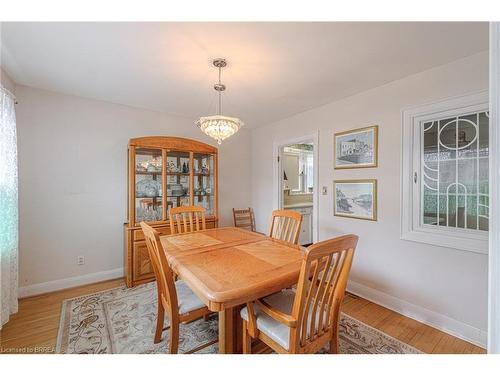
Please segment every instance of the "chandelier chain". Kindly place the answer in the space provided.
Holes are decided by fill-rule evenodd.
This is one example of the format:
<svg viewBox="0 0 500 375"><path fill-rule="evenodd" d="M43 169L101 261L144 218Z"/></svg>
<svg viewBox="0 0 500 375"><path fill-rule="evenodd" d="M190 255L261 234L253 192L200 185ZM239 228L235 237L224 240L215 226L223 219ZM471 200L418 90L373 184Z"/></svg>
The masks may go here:
<svg viewBox="0 0 500 375"><path fill-rule="evenodd" d="M222 95L221 90L218 90L219 100L219 107L218 114L221 115L222 113L222 108L221 93ZM221 71L222 67L220 66L218 67L219 71L219 81L218 79L219 87L221 84Z"/></svg>

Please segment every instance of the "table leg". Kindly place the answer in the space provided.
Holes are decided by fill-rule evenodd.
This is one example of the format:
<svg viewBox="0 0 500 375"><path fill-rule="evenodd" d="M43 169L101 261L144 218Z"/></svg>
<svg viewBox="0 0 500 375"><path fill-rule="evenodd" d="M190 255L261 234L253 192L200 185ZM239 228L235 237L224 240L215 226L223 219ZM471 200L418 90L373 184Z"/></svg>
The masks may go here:
<svg viewBox="0 0 500 375"><path fill-rule="evenodd" d="M230 354L234 352L234 321L233 308L229 308L219 312L219 354Z"/></svg>
<svg viewBox="0 0 500 375"><path fill-rule="evenodd" d="M243 325L243 321L240 314L242 306L239 306L234 308L234 325L233 323L234 331L234 352L239 354L243 353L243 340L242 333Z"/></svg>

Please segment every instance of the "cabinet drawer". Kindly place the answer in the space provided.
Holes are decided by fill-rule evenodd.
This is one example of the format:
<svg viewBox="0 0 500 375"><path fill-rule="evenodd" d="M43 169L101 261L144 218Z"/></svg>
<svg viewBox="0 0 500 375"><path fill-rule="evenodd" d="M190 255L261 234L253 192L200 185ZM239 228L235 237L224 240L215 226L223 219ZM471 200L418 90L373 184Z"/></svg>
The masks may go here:
<svg viewBox="0 0 500 375"><path fill-rule="evenodd" d="M160 235L160 236L167 235L171 233L169 224L164 226L158 227L154 227L154 229L158 231ZM136 241L144 241L145 239L144 235L141 229L138 229L133 231L133 240ZM206 221L206 227L207 229L211 229L216 227L215 223L216 222L212 220L210 221Z"/></svg>
<svg viewBox="0 0 500 375"><path fill-rule="evenodd" d="M312 219L311 212L307 210L307 213L304 213L302 217L303 219L301 227L301 231L299 237L299 242L301 245L308 244L312 243Z"/></svg>
<svg viewBox="0 0 500 375"><path fill-rule="evenodd" d="M150 278L154 278L154 274L153 270L149 256L145 240L140 242L135 242L133 245L133 277L134 281L136 281Z"/></svg>
<svg viewBox="0 0 500 375"><path fill-rule="evenodd" d="M134 230L134 241L144 241L145 239L143 231L140 229L136 230ZM154 229L158 231L160 234L160 236L170 234L170 227L168 226L163 226L161 227L155 227Z"/></svg>

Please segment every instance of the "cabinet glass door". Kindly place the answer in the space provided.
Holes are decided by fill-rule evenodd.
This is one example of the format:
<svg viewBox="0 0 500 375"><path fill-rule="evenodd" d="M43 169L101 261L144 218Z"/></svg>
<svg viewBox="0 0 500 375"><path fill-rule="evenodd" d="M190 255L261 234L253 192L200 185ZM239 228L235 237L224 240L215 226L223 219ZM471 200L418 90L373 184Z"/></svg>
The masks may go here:
<svg viewBox="0 0 500 375"><path fill-rule="evenodd" d="M182 206L190 206L190 153L188 152L167 151L167 219L170 208Z"/></svg>
<svg viewBox="0 0 500 375"><path fill-rule="evenodd" d="M201 206L205 208L207 217L215 214L215 197L214 174L214 156L211 154L194 153L193 157L194 171L193 193L194 203L195 206Z"/></svg>
<svg viewBox="0 0 500 375"><path fill-rule="evenodd" d="M148 222L161 221L162 217L162 153L161 149L149 149L137 148L135 152L135 206L136 222L144 221Z"/></svg>

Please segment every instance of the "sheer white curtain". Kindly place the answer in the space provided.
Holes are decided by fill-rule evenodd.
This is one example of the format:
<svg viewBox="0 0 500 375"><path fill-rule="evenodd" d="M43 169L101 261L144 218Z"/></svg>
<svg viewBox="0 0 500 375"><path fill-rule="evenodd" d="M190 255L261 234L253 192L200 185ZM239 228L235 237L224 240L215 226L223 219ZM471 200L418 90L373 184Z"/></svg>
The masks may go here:
<svg viewBox="0 0 500 375"><path fill-rule="evenodd" d="M9 320L9 316L17 311L18 307L18 190L17 155L17 141L16 130L15 105L13 96L0 86L0 283L0 329Z"/></svg>

